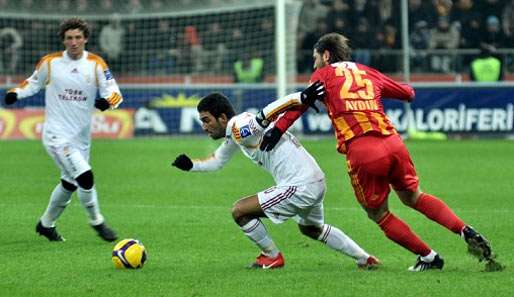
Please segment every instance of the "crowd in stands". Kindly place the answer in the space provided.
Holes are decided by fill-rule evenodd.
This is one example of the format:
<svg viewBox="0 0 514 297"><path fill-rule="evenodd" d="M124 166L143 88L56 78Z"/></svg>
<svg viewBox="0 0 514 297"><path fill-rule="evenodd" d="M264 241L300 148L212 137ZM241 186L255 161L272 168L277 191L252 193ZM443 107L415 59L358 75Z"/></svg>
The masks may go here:
<svg viewBox="0 0 514 297"><path fill-rule="evenodd" d="M22 0L16 1L0 0L0 10L8 12L36 12L42 14L105 14L105 17L88 20L93 28L87 50L101 54L116 72L135 74L186 74L205 73L234 74L245 75L244 81L248 81L249 73L253 73L251 81L259 81L267 74L274 73L274 9L265 7L256 9L211 14L162 16L152 18L151 13L161 13L175 6L177 10L200 3L220 7L237 1L206 0L202 1L186 0L100 0ZM432 72L445 73L466 71L472 59L485 50L498 56L507 69L512 72L514 51L514 0L408 0L409 20L409 41L411 48L411 67L414 72ZM299 22L297 41L297 70L301 73L309 73L312 68L312 47L321 35L328 32L338 32L350 37L354 60L370 65L389 73L400 72L402 64L402 37L400 0L304 0ZM37 18L29 19L12 15L0 18L0 74L28 74L41 55L61 49L57 34L58 22L50 18ZM141 18L125 16L145 13Z"/></svg>
<svg viewBox="0 0 514 297"><path fill-rule="evenodd" d="M409 42L412 50L411 59L411 66L414 71L437 72L461 71L480 50L485 48L500 53L501 49L512 48L514 44L514 0L408 0L409 20ZM311 63L304 63L312 54L312 46L320 35L334 31L342 33L349 37L354 51L353 59L366 64L371 64L386 72L397 72L401 65L401 12L400 1L389 0L305 0L301 19L299 71L305 71L311 67ZM512 54L502 56L507 63L512 63ZM463 54L456 58L455 53Z"/></svg>

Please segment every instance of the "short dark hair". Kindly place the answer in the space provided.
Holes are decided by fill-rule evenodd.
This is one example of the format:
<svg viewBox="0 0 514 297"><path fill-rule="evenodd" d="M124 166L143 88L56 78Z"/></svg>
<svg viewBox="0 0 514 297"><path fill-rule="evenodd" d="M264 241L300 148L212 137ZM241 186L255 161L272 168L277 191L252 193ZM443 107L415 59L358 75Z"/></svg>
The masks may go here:
<svg viewBox="0 0 514 297"><path fill-rule="evenodd" d="M326 49L330 54L330 58L328 62L333 63L343 61L347 61L351 59L351 49L349 45L349 39L343 35L338 33L329 33L322 36L317 42L314 46L314 48L319 54L323 54Z"/></svg>
<svg viewBox="0 0 514 297"><path fill-rule="evenodd" d="M78 29L83 32L84 37L87 39L89 36L89 24L82 19L78 18L71 18L61 22L58 34L62 41L63 39L64 41L65 32L69 30Z"/></svg>
<svg viewBox="0 0 514 297"><path fill-rule="evenodd" d="M225 114L228 119L232 118L235 114L234 108L226 96L220 93L211 93L201 99L197 106L197 112L208 112L212 114L216 118L220 118L221 114Z"/></svg>

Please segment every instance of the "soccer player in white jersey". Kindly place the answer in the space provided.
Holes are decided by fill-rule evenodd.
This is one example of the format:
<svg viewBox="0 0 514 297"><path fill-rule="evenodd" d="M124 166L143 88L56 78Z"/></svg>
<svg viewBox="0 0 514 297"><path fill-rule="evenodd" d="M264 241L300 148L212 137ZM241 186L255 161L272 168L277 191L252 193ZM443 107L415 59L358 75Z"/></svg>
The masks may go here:
<svg viewBox="0 0 514 297"><path fill-rule="evenodd" d="M59 35L66 50L44 56L37 65L33 74L18 86L8 91L5 97L5 104L10 105L21 99L35 95L41 88L45 88L45 120L42 138L44 146L61 171L60 181L51 194L48 206L36 227L36 232L52 241L64 241L63 237L56 231L55 223L71 200L72 193L77 190L77 195L82 205L87 211L91 225L103 240L112 241L117 239L116 233L106 225L105 220L100 211L92 170L89 161L91 138L91 117L96 108L102 111L115 108L122 102L121 93L104 60L100 57L86 51L85 46L88 40L89 32L88 24L81 19L73 18L62 22L59 29ZM96 99L98 91L101 98Z"/></svg>
<svg viewBox="0 0 514 297"><path fill-rule="evenodd" d="M325 190L325 177L317 163L292 134L282 137L276 148L269 152L259 150L259 145L270 119L282 111L280 106L292 100L298 101L300 93L292 94L272 103L256 116L247 112L236 115L232 106L223 94L213 93L201 99L197 107L204 131L213 139L226 138L210 158L202 160L192 160L184 154L179 155L172 165L186 171L213 171L222 168L238 149L256 164L271 173L277 185L251 196L241 199L234 204L232 211L233 218L247 237L255 243L261 251L255 262L250 265L251 268L270 269L283 267L285 263L283 256L268 233L260 218L267 217L276 225L292 217L298 224L301 233L355 259L359 268L374 269L379 263L378 259L370 255L338 228L324 223L323 201ZM301 92L305 96L322 96L317 93L314 85Z"/></svg>

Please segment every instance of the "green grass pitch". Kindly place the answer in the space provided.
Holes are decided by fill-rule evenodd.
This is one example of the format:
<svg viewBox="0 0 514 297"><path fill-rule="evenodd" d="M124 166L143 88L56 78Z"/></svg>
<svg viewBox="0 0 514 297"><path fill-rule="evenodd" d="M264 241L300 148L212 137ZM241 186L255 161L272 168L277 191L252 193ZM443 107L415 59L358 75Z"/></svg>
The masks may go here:
<svg viewBox="0 0 514 297"><path fill-rule="evenodd" d="M355 200L346 172L344 157L336 153L333 139L302 141L327 174L328 191L325 200L326 222L340 227L364 248L382 259L383 265L378 271L359 271L351 259L330 250L319 243L302 236L292 220L280 225L265 223L286 259L285 269L273 271L252 271L245 268L259 253L231 219L230 210L235 200L273 185L272 177L239 154L222 170L215 173L185 173L169 166L175 156L184 152L193 157L208 156L219 144L203 136L199 138L140 139L125 141L98 140L93 142L92 161L102 211L112 227L118 231L120 238L139 238L147 248L149 258L143 270L116 270L111 262L110 255L113 244L101 241L87 224L86 214L75 197L57 224L67 242L51 243L35 235L34 226L47 205L49 195L58 180L58 171L39 141L0 141L0 248L0 296L141 296L146 297L169 296L412 296L514 296L514 142L499 140L477 140L437 142L411 141L407 142L421 180L422 189L443 199L463 219L488 237L501 262L508 267L504 272L483 273L484 264L467 255L465 243L458 237L416 212L401 205L393 194L389 199L392 210L407 222L433 248L443 256L446 262L444 270L413 274L405 270L414 263L415 257L386 238L375 224L368 219Z"/></svg>

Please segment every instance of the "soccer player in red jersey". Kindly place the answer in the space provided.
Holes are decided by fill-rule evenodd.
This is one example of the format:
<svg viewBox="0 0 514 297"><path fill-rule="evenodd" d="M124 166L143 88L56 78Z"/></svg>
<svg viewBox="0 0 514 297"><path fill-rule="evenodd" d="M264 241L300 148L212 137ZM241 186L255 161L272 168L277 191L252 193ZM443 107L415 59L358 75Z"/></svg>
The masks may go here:
<svg viewBox="0 0 514 297"><path fill-rule="evenodd" d="M389 210L387 199L391 188L396 192L402 203L422 213L427 217L459 235L467 242L469 250L481 260L487 260L488 268L497 270L503 268L494 258L489 242L480 234L460 219L441 199L420 190L418 177L409 154L401 138L385 113L381 102L382 98L394 98L409 102L414 99L415 93L411 86L398 83L373 68L350 61L351 50L347 38L340 34L330 33L321 37L315 45L313 53L315 71L311 77L311 81L321 81L326 88L326 96L323 102L331 119L337 140L337 150L342 154L346 155L348 171L354 191L358 201L371 219L376 222L388 238L407 249L418 256L415 264L408 269L412 271L422 271L430 269L442 269L445 261L411 230L409 226ZM313 103L302 101L304 105L293 107L284 113L273 128L267 132L260 146L262 150L272 150L282 135Z"/></svg>

